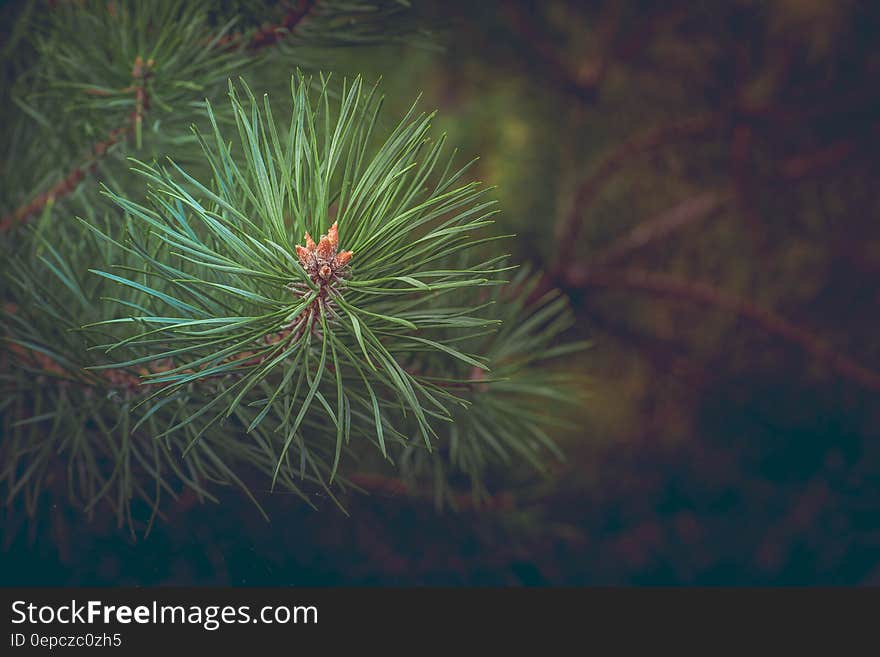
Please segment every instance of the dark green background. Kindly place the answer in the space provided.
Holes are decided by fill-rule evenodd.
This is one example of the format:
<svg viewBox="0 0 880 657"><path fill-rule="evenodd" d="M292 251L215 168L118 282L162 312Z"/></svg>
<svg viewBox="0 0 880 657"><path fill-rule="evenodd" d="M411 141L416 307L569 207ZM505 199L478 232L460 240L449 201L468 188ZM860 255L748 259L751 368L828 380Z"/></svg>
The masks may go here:
<svg viewBox="0 0 880 657"><path fill-rule="evenodd" d="M724 209L629 254L620 266L702 283L772 311L868 369L880 370L880 218L877 152L880 139L880 3L808 0L683 2L452 2L421 3L422 23L433 28L442 51L393 46L326 55L326 67L382 78L391 117L423 91L423 107L440 109L438 124L465 153L482 155L474 175L499 187L501 230L515 231L514 256L549 270L571 297L579 322L571 337L590 337L595 345L571 363L590 377L588 401L571 414L581 430L556 436L568 457L546 480L518 471L491 482L501 508L437 513L428 499L379 492L349 501L350 518L327 501L317 513L284 496L262 497L273 520L267 524L241 495L231 491L215 506L184 499L146 539L133 540L108 517L87 522L59 498L32 522L16 508L4 510L0 582L22 584L455 584L879 584L880 571L880 390L854 380L760 321L682 296L625 287L574 285L567 277L632 228L706 191L731 194ZM719 128L694 138L671 138L647 153L629 155L583 207L572 260L557 268L557 222L571 211L579 184L627 141L677 119L708 114L719 118Z"/></svg>

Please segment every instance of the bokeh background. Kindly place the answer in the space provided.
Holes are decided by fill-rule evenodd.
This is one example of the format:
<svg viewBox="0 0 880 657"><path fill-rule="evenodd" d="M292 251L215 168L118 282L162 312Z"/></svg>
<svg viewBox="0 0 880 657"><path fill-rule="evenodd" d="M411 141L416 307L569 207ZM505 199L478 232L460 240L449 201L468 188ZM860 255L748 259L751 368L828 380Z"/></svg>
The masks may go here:
<svg viewBox="0 0 880 657"><path fill-rule="evenodd" d="M679 584L880 584L880 40L880 2L847 0L491 1L440 0L415 3L438 48L397 45L320 54L322 67L383 80L389 115L401 114L420 90L423 107L441 110L436 123L464 153L482 156L474 175L499 187L501 230L515 232L513 256L545 271L545 283L568 293L579 322L571 339L588 337L594 345L571 363L589 379L585 403L567 414L579 428L556 436L567 457L543 478L525 470L491 482L494 498L487 508L437 512L429 496L376 479L370 495L348 500L349 518L327 503L317 513L282 495L261 498L273 520L267 524L237 492L205 507L185 496L147 538L134 540L108 517L87 522L60 499L34 522L7 508L0 579L9 584L488 585Z"/></svg>

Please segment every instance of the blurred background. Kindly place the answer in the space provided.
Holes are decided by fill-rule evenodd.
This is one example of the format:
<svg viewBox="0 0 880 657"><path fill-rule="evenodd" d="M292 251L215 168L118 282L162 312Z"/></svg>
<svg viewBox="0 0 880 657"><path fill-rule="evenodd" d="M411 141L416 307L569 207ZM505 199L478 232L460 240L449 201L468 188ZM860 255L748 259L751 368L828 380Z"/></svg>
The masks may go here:
<svg viewBox="0 0 880 657"><path fill-rule="evenodd" d="M485 508L436 512L429 497L380 479L370 481L371 495L348 500L349 518L328 503L317 513L282 495L261 497L273 521L266 523L236 491L205 507L185 496L147 539L133 540L108 517L87 523L61 499L34 523L4 509L6 543L0 579L9 584L457 585L714 584L880 584L880 46L880 3L849 0L581 1L442 1L416 3L421 22L435 33L436 49L397 45L329 53L321 67L383 80L388 116L400 115L420 90L422 107L441 110L436 123L464 153L482 156L474 176L498 186L501 231L517 233L513 255L545 271L545 287L558 286L569 295L579 323L571 338L590 338L594 345L572 364L590 378L587 401L569 414L579 429L555 436L567 457L545 477L518 471L492 482L493 501Z"/></svg>

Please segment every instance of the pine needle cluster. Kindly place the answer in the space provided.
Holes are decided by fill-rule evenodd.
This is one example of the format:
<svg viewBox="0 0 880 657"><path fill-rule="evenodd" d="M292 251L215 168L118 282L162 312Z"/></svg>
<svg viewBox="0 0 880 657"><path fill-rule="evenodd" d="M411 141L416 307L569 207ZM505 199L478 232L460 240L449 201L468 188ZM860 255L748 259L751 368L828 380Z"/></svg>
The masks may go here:
<svg viewBox="0 0 880 657"><path fill-rule="evenodd" d="M6 116L3 203L9 219L2 233L3 275L0 478L7 501L21 497L34 512L44 486L63 480L72 499L90 512L105 503L132 525L132 505L145 505L153 522L164 502L187 487L209 500L216 485L237 485L258 504L254 490L285 489L313 505L316 493L336 500L356 483L347 475L376 457L396 467L406 481L433 480L438 504L450 501L449 484L464 476L478 498L485 497L484 473L519 459L541 467L546 453L559 455L550 438L558 405L572 401L570 377L551 363L583 345L558 340L572 321L564 298L552 291L534 300L539 277L510 263L492 220L498 210L490 192L432 130L433 114L413 108L394 125L387 125L378 86L321 74L290 73L297 46L376 42L398 7L329 2L296 4L285 30L240 32L222 15L247 15L252 6L146 3L71 3L48 19L23 16L12 31L33 49L28 60L10 56L7 74L16 78L2 110ZM51 188L51 155L31 140L37 134L60 141L70 133L64 156L82 152L87 137L111 135L94 147L70 197L34 208L21 202ZM279 101L254 92L244 78L259 78L267 42L283 42L271 55L285 61L289 88ZM64 19L105 39L74 39L55 50ZM21 93L26 78L36 91Z"/></svg>

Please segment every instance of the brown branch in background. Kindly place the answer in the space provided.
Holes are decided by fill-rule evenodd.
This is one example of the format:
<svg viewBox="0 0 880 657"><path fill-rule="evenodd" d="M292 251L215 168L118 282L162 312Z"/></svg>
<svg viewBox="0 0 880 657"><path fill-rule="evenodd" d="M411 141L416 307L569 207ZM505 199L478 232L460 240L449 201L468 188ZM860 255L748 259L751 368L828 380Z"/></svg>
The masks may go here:
<svg viewBox="0 0 880 657"><path fill-rule="evenodd" d="M856 149L856 141L851 139L843 139L816 150L789 158L782 163L780 171L781 177L786 180L795 181L821 172L838 165L848 158Z"/></svg>
<svg viewBox="0 0 880 657"><path fill-rule="evenodd" d="M560 272L574 260L574 251L582 226L583 217L586 210L595 200L604 184L631 158L677 140L701 136L720 128L724 123L723 117L716 114L705 114L659 126L642 135L637 136L625 142L605 157L594 171L578 187L569 213L561 217L556 229L556 241L559 246L556 262L554 266L554 276Z"/></svg>
<svg viewBox="0 0 880 657"><path fill-rule="evenodd" d="M0 338L0 356L11 355L15 360L16 366L31 369L34 375L40 377L48 376L58 381L58 385L63 386L74 384L90 389L105 387L132 392L138 389L144 390L144 383L141 377L160 372L171 368L171 362L167 359L150 363L141 368L114 368L105 370L85 371L57 361L45 352L36 350L9 339ZM7 304L5 310L9 313L13 313L17 310L13 304Z"/></svg>
<svg viewBox="0 0 880 657"><path fill-rule="evenodd" d="M154 64L152 60L144 62L141 56L137 56L132 69L132 85L120 91L125 92L133 92L135 96L135 108L128 117L125 125L114 129L109 133L107 138L94 145L91 153L86 162L76 168L47 191L40 194L27 204L0 218L0 233L9 230L14 226L27 220L40 212L48 205L58 198L71 194L85 178L87 174L96 172L99 161L108 153L111 147L126 138L133 130L139 138L144 114L149 107L149 95L146 89L146 81L151 75L151 70Z"/></svg>
<svg viewBox="0 0 880 657"><path fill-rule="evenodd" d="M263 25L252 37L248 45L249 50L257 50L274 45L292 33L292 32L312 10L316 4L316 0L299 0L294 7L289 8L281 22L277 25Z"/></svg>
<svg viewBox="0 0 880 657"><path fill-rule="evenodd" d="M110 133L106 139L96 144L92 149L92 153L86 163L76 168L47 191L37 195L33 200L10 213L0 218L0 232L8 231L18 224L24 222L41 211L56 199L72 193L89 172L94 171L99 160L105 155L109 148L124 138L127 128L117 128Z"/></svg>
<svg viewBox="0 0 880 657"><path fill-rule="evenodd" d="M151 58L145 63L140 55L136 57L132 72L134 83L127 91L134 91L135 97L135 108L129 119L135 132L137 146L140 147L141 143L142 125L145 112L149 109L149 97L146 88L146 79L151 76L151 70L154 66L154 62Z"/></svg>
<svg viewBox="0 0 880 657"><path fill-rule="evenodd" d="M732 312L755 323L767 332L799 346L809 355L819 362L823 363L838 375L874 391L880 392L880 374L861 365L853 359L838 352L817 336L770 311L760 307L748 300L733 296L706 283L685 280L666 274L634 269L584 270L570 272L565 282L569 286L583 289L594 288L621 288L679 299Z"/></svg>
<svg viewBox="0 0 880 657"><path fill-rule="evenodd" d="M288 8L281 21L275 24L265 22L244 44L245 34L239 30L226 35L217 40L215 47L224 49L226 51L232 51L244 46L247 50L256 51L274 45L291 34L294 29L315 7L317 0L299 0L294 6Z"/></svg>
<svg viewBox="0 0 880 657"><path fill-rule="evenodd" d="M589 263L589 267L604 268L617 262L632 253L681 229L708 218L723 208L733 198L730 192L706 192L689 199L639 224L625 235L597 254Z"/></svg>
<svg viewBox="0 0 880 657"><path fill-rule="evenodd" d="M733 155L737 191L743 192L747 186L742 169L748 166L746 149L751 136L751 124L759 121L781 122L795 114L770 107L735 108L730 118L720 114L708 114L658 127L625 143L608 155L577 189L571 211L557 223L557 260L539 288L541 292L555 285L569 288L620 287L666 296L682 298L701 304L729 310L756 323L768 332L800 346L807 354L830 367L836 374L872 390L880 391L880 375L834 349L816 336L779 316L746 300L733 297L707 284L679 279L667 275L635 270L612 270L607 268L638 249L711 215L734 198L731 192L710 192L688 200L652 219L647 220L585 264L577 267L574 253L586 210L595 200L606 182L633 157L684 138L698 137L723 128L733 116L740 118L738 141L734 134ZM778 173L782 179L797 180L841 164L857 150L853 140L840 140L820 149L785 160Z"/></svg>
<svg viewBox="0 0 880 657"><path fill-rule="evenodd" d="M595 201L605 184L633 158L679 140L697 138L721 130L734 118L740 121L737 128L739 135L733 146L737 181L741 192L744 185L742 168L748 166L745 151L752 140L752 126L767 123L772 127L796 120L806 120L824 112L816 110L792 110L776 106L754 106L739 105L732 110L730 116L718 113L709 113L658 126L645 133L631 138L605 156L592 173L581 182L575 193L569 213L560 217L556 227L556 240L559 245L553 271L554 278L572 261L586 211ZM856 152L856 141L849 139L843 139L822 148L790 158L782 163L779 174L782 179L795 181L807 176L819 173L840 164ZM863 93L834 102L834 108L843 111L858 102L867 102ZM880 134L880 124L874 126L872 135Z"/></svg>
<svg viewBox="0 0 880 657"><path fill-rule="evenodd" d="M135 108L124 125L111 131L106 139L95 144L87 160L46 191L38 195L28 203L0 218L0 232L8 231L14 226L31 218L57 199L71 194L85 178L87 174L95 172L99 161L106 155L110 148L134 132L139 143L144 116L150 105L145 83L154 64L151 59L145 63L139 55L135 61L132 72L133 84L122 91L135 93ZM264 25L253 35L247 46L249 50L257 50L274 45L290 34L299 23L309 14L316 4L316 0L301 0L288 10L280 23L276 25ZM232 47L243 38L240 32L219 40L217 46L228 45ZM111 95L106 91L94 89L85 91L95 95Z"/></svg>

